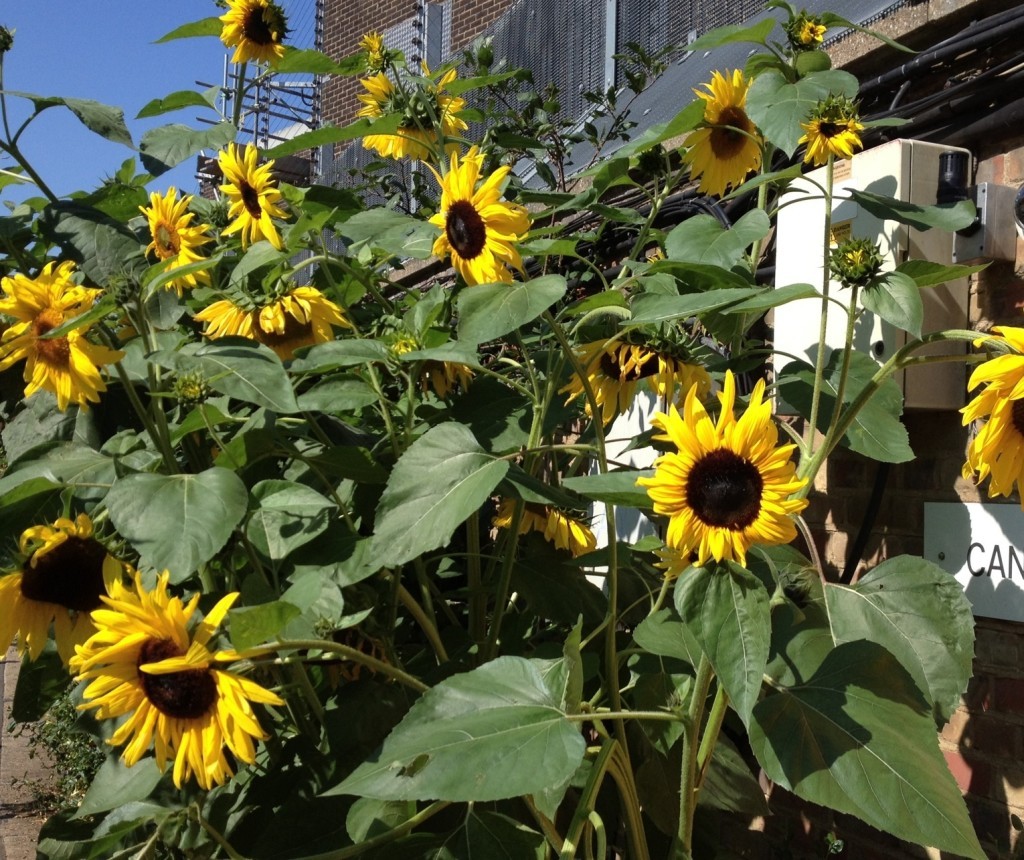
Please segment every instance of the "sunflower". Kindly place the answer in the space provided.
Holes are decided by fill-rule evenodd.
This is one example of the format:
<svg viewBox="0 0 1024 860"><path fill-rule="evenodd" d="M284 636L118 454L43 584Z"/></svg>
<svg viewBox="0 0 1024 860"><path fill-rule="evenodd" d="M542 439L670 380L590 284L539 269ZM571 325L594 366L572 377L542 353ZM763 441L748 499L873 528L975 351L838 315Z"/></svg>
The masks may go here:
<svg viewBox="0 0 1024 860"><path fill-rule="evenodd" d="M578 355L601 412L602 424L606 425L628 409L634 400L638 381L645 379L658 397L673 397L678 387L684 393L696 384L698 398L704 398L710 390L711 384L710 376L702 366L684 362L668 354L637 344L599 340L580 345ZM561 389L559 393L568 393L567 403L579 397L585 397L585 389L579 377L575 373L569 383ZM592 416L590 403L587 399L585 406L587 414Z"/></svg>
<svg viewBox="0 0 1024 860"><path fill-rule="evenodd" d="M727 371L718 422L714 424L698 398L696 385L687 394L682 417L673 405L668 415L659 412L653 419L654 425L664 433L654 438L673 443L677 450L657 459L653 477L637 479L639 485L646 487L656 513L670 516L665 544L685 555L694 554L694 564L700 567L713 557L716 561L733 560L745 566L747 548L756 543L773 545L791 542L797 533L790 515L805 509L808 500L788 498L806 484L806 479L798 479L790 457L794 444L778 446L778 432L771 420L771 404L763 401L764 381L758 380L745 413L737 420L734 415L735 383L732 373Z"/></svg>
<svg viewBox="0 0 1024 860"><path fill-rule="evenodd" d="M783 25L791 47L797 52L814 50L822 44L824 35L828 27L820 18L803 13L791 18Z"/></svg>
<svg viewBox="0 0 1024 860"><path fill-rule="evenodd" d="M1024 487L1024 329L1005 326L995 326L992 330L997 336L979 339L978 344L984 342L1014 350L990 359L975 368L969 380L968 389L972 390L983 384L983 390L961 410L964 425L987 418L977 434L970 442L962 477L980 482L990 477L988 496L1007 496Z"/></svg>
<svg viewBox="0 0 1024 860"><path fill-rule="evenodd" d="M855 104L847 98L839 96L832 96L817 105L807 122L800 122L805 133L797 142L807 144L804 162L812 162L816 165L825 165L830 155L839 158L849 158L863 146L859 134L865 127L860 123Z"/></svg>
<svg viewBox="0 0 1024 860"><path fill-rule="evenodd" d="M596 539L590 528L581 522L552 507L536 503L526 502L519 523L518 534L522 535L532 531L538 531L557 548L568 550L575 558L596 549ZM501 503L492 524L495 528L505 529L510 528L516 502L512 499L505 499Z"/></svg>
<svg viewBox="0 0 1024 860"><path fill-rule="evenodd" d="M457 387L466 392L474 375L472 368L457 362L427 360L423 365L420 376L421 390L426 391L431 388L438 398L444 399Z"/></svg>
<svg viewBox="0 0 1024 860"><path fill-rule="evenodd" d="M89 309L103 291L81 287L73 283L74 264L49 262L34 280L19 273L0 280L3 294L0 298L0 313L19 320L4 331L0 345L0 371L23 359L26 363L24 374L26 398L43 388L56 395L58 408L63 412L72 400L85 410L90 402L99 402L99 394L107 389L98 368L121 360L123 353L89 342L85 336L89 326L84 325L59 337L44 338L47 333Z"/></svg>
<svg viewBox="0 0 1024 860"><path fill-rule="evenodd" d="M444 93L444 88L456 79L456 70L447 71L436 83L431 81L425 86L416 86L413 82L409 83L409 96L395 86L386 73L382 72L359 81L368 92L356 95L363 106L357 112L357 116L376 120L390 112L401 112L404 118L396 133L366 135L363 139L363 147L373 150L383 157L399 159L407 156L417 160L429 160L441 146L436 124L440 125L440 135L446 140L457 136L469 127L459 114L467 104L464 99ZM445 147L448 153L457 152L457 143L447 143ZM430 71L424 67L424 76L429 78Z"/></svg>
<svg viewBox="0 0 1024 860"><path fill-rule="evenodd" d="M276 66L285 55L283 40L288 31L286 17L282 8L271 0L227 0L228 12L219 18L222 23L221 40L226 47L235 49L231 61L237 64L252 61Z"/></svg>
<svg viewBox="0 0 1024 860"><path fill-rule="evenodd" d="M283 198L271 174L275 162L271 160L257 166L258 151L254 145L247 144L243 152L234 144L229 144L228 149L218 154L218 162L227 183L220 187L229 200L228 218L233 220L222 232L222 236L240 232L243 249L253 242L266 239L279 251L284 246L272 218L286 218L286 212L276 204Z"/></svg>
<svg viewBox="0 0 1024 860"><path fill-rule="evenodd" d="M390 63L389 53L385 47L383 37L378 32L374 31L361 36L359 47L366 55L367 71L377 73L384 71Z"/></svg>
<svg viewBox="0 0 1024 860"><path fill-rule="evenodd" d="M521 241L530 228L529 216L525 207L501 201L501 186L510 171L508 166L500 166L477 188L484 159L474 145L461 162L457 153L452 153L449 172L443 178L431 168L442 189L439 211L428 220L443 231L433 244L433 254L442 258L450 254L453 267L469 285L513 281L508 266L522 269L522 260L514 243Z"/></svg>
<svg viewBox="0 0 1024 860"><path fill-rule="evenodd" d="M297 286L260 308L246 309L227 299L217 301L196 314L196 319L207 324L203 334L210 338L236 336L258 341L270 347L283 360L292 359L296 350L302 347L331 340L333 336L332 326L351 326L338 306L313 287Z"/></svg>
<svg viewBox="0 0 1024 860"><path fill-rule="evenodd" d="M104 545L93 537L93 521L84 512L74 519L60 518L51 524L34 526L23 531L19 541L19 550L23 560L19 569L0 578L0 642L5 647L17 635L19 653L37 659L45 644L52 624L58 653L66 665L76 647L95 632L89 613L101 606L101 598L121 575L125 566L108 553Z"/></svg>
<svg viewBox="0 0 1024 860"><path fill-rule="evenodd" d="M761 163L761 137L755 125L746 113L745 105L749 82L740 70L735 70L728 76L714 71L711 83L704 84L708 92L694 90L695 94L705 101L704 126L691 134L687 140L688 149L683 156L683 161L691 166L691 178L700 179L699 191L720 196L724 195L727 189L739 185L750 171L758 169Z"/></svg>
<svg viewBox="0 0 1024 860"><path fill-rule="evenodd" d="M138 207L147 218L152 239L146 250L154 253L160 261L169 261L168 270L173 270L199 261L204 258L196 252L197 248L211 241L211 237L206 233L210 228L208 224L190 225L195 214L187 211L192 199L190 195L183 196L181 200L177 200L177 188L171 187L163 197L157 192L150 192L150 207ZM170 281L168 286L174 287L180 297L184 287L194 287L201 283L209 283L209 274L205 270L187 274Z"/></svg>
<svg viewBox="0 0 1024 860"><path fill-rule="evenodd" d="M160 575L154 591L147 591L138 572L131 587L115 582L102 607L91 614L98 631L77 649L70 663L78 681L87 681L80 710L95 709L98 719L126 717L107 742L114 746L126 745L122 755L128 767L136 764L151 745L155 746L156 763L161 771L173 760L173 782L179 787L193 775L204 790L222 783L234 773L226 751L238 761L252 765L256 756L253 740L267 737L257 721L252 703L283 705L281 698L255 683L217 665L240 659L235 651L212 651L208 644L238 594L234 592L221 599L204 619L189 630L199 602L198 593L187 604L167 594L168 574Z"/></svg>

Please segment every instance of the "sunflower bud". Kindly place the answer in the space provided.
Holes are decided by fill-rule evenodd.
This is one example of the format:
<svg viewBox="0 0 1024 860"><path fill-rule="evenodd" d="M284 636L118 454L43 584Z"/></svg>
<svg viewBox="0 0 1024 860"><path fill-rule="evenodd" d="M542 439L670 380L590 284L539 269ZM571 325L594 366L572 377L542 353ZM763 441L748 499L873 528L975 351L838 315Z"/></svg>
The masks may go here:
<svg viewBox="0 0 1024 860"><path fill-rule="evenodd" d="M359 47L366 53L366 68L369 73L379 73L384 71L392 65L391 53L384 45L383 37L378 32L371 32L364 35L359 42Z"/></svg>
<svg viewBox="0 0 1024 860"><path fill-rule="evenodd" d="M211 393L210 386L201 371L189 371L179 375L174 381L173 393L179 404L186 409L191 409L206 401Z"/></svg>
<svg viewBox="0 0 1024 860"><path fill-rule="evenodd" d="M796 52L815 50L821 45L827 27L820 18L808 14L804 9L800 14L793 17L783 25L791 47Z"/></svg>
<svg viewBox="0 0 1024 860"><path fill-rule="evenodd" d="M838 281L845 287L864 287L881 272L882 259L878 245L867 239L851 239L841 244L831 251L829 268L834 279Z"/></svg>
<svg viewBox="0 0 1024 860"><path fill-rule="evenodd" d="M13 44L15 31L4 26L0 26L0 57L12 48Z"/></svg>

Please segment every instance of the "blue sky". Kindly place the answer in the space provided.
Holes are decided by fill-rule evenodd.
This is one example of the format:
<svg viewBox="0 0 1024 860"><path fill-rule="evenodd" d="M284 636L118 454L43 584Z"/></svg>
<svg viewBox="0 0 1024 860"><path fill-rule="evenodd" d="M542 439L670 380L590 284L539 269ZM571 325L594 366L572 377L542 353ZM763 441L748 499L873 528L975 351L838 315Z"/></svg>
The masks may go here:
<svg viewBox="0 0 1024 860"><path fill-rule="evenodd" d="M133 0L1 0L0 23L16 31L13 49L4 57L4 89L42 95L86 98L121 107L136 146L146 129L174 121L200 128L196 118L202 111L192 108L145 120L133 119L149 100L183 89L198 89L196 79L219 85L224 73L225 48L217 38L191 38L153 45L154 41L184 23L223 13L211 0L178 0L162 3ZM91 190L135 153L125 146L112 143L90 132L66 108L50 108L26 130L20 145L37 171L56 193L62 196L76 189ZM151 188L158 189L174 184L184 191L195 191L194 158L152 183ZM0 188L0 204L36 193L32 186ZM25 100L8 97L8 106L14 121L27 115ZM11 166L5 158L0 167Z"/></svg>

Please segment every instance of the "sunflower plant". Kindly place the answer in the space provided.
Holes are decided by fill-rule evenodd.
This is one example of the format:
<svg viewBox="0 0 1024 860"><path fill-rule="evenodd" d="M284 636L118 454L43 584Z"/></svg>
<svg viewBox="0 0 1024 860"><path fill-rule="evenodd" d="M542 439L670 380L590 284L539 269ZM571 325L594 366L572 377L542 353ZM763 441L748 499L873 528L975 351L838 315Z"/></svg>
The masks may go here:
<svg viewBox="0 0 1024 860"><path fill-rule="evenodd" d="M825 30L849 23L770 2L785 20L710 32L689 49L701 52L735 40L756 44L745 68L716 70L670 122L635 135L619 94L591 94L603 123L584 132L597 154L574 173L555 94L528 93L528 75L496 66L485 42L468 68L414 69L376 32L343 61L289 46L287 17L274 0L227 0L227 11L180 27L165 38L220 37L242 69L224 117L196 94L176 93L147 105L148 116L203 102L214 121L196 130L173 124L149 132L115 176L86 193L57 198L15 134L0 135L1 184L32 183L38 191L0 217L0 366L6 399L0 517L10 539L0 578L0 639L15 641L23 659L14 716L34 720L71 690L82 728L109 750L79 808L53 816L40 833L40 857L416 858L438 856L716 858L720 816L742 822L771 810L763 784L838 811L909 841L980 860L984 857L935 737L969 679L973 636L970 608L955 581L921 557L889 558L847 586L824 570L802 516L827 457L843 445L891 463L914 456L900 441L902 398L892 378L935 342L978 341L965 422L981 424L963 468L999 495L1019 491L1024 469L1024 335L1020 329L930 332L891 314L897 298L974 270L924 260L892 273L864 237L822 251L823 284L767 286L758 279L780 197L809 161L826 167L819 193L831 212L834 162L859 150L871 125L857 116L856 83L819 49ZM319 129L263 152L241 136L244 89L284 63L290 71L356 77L362 89L353 125ZM274 159L326 144L364 145L385 159L422 165L417 207L371 206L349 189L281 182ZM823 318L817 364L772 365L764 314L788 301L818 297ZM62 106L99 135L132 144L117 110L92 102L0 92L0 99L28 98L30 118ZM854 324L868 310L909 331L906 344L883 366L851 349ZM160 185L160 175L200 149L215 151L222 178L195 195ZM916 208L913 217L950 230L971 223L970 204ZM826 317L848 314L846 346L825 348ZM863 419L894 430L876 443L848 432ZM802 414L785 420L772 412L780 391ZM872 205L899 221L906 210L876 195ZM851 301L834 302L830 265Z"/></svg>

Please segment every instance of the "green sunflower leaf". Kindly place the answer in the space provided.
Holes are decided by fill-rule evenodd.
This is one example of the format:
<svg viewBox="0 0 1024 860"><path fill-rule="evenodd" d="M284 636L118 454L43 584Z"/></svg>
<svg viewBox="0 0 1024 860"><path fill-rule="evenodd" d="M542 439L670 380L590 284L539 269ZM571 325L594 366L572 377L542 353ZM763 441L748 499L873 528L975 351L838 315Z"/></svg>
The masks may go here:
<svg viewBox="0 0 1024 860"><path fill-rule="evenodd" d="M754 706L749 731L752 750L769 777L798 796L858 818L901 839L979 860L987 857L979 845L960 792L939 749L931 709L907 671L888 650L873 641L846 642L827 650L822 660L804 661L797 648L789 655L793 664L805 667L787 688L771 693Z"/></svg>
<svg viewBox="0 0 1024 860"><path fill-rule="evenodd" d="M898 384L891 378L884 381L860 409L843 438L843 444L852 450L879 461L894 463L906 462L913 459L914 454L909 444L909 436L900 419L903 408L903 396ZM809 419L814 383L814 369L806 362L792 362L784 367L780 375L779 390L782 398ZM848 407L870 383L878 369L877 363L870 357L858 352L851 352L848 378L843 405ZM825 432L835 408L842 355L841 351L835 351L826 362L819 416L819 429Z"/></svg>
<svg viewBox="0 0 1024 860"><path fill-rule="evenodd" d="M562 275L547 275L521 283L477 285L460 292L457 301L459 317L458 328L459 341L478 344L494 340L534 320L565 294L566 282Z"/></svg>
<svg viewBox="0 0 1024 860"><path fill-rule="evenodd" d="M486 453L466 426L453 422L447 422L434 427L412 444L395 465L379 503L373 539L373 549L379 565L383 567L404 564L424 552L446 545L456 528L484 504L508 470L509 463Z"/></svg>
<svg viewBox="0 0 1024 860"><path fill-rule="evenodd" d="M198 92L194 90L186 90L176 91L161 98L154 99L147 103L136 115L136 119L148 118L189 107L201 107L215 109L216 105L216 97L220 88L212 88L203 92Z"/></svg>
<svg viewBox="0 0 1024 860"><path fill-rule="evenodd" d="M389 800L438 800L482 802L534 794L566 782L582 761L586 746L578 727L566 718L555 695L547 686L541 671L548 663L504 655L470 672L450 677L425 693L383 743L380 752L325 794L347 794Z"/></svg>
<svg viewBox="0 0 1024 860"><path fill-rule="evenodd" d="M329 75L345 73L346 67L336 62L332 58L320 51L312 49L300 49L285 44L285 54L275 65L276 73Z"/></svg>
<svg viewBox="0 0 1024 860"><path fill-rule="evenodd" d="M762 209L754 209L746 213L729 228L724 227L719 220L711 215L701 214L688 219L673 229L664 240L667 258L671 260L708 265L729 269L740 262L751 245L767 235L771 225L767 215Z"/></svg>
<svg viewBox="0 0 1024 860"><path fill-rule="evenodd" d="M116 480L106 497L106 505L115 528L140 555L141 566L170 571L172 584L181 582L223 548L247 511L248 493L244 483L235 473L223 468L214 467L198 474L163 475L159 474L131 474Z"/></svg>
<svg viewBox="0 0 1024 860"><path fill-rule="evenodd" d="M57 96L41 96L26 92L7 90L4 95L14 96L31 100L37 114L52 107L63 106L70 110L87 128L106 139L134 148L134 144L125 123L123 111L119 108L101 103L93 100L61 97Z"/></svg>
<svg viewBox="0 0 1024 860"><path fill-rule="evenodd" d="M685 106L672 120L654 125L615 152L618 157L632 156L646 151L663 142L678 138L697 127L704 118L705 104L703 100L698 99Z"/></svg>
<svg viewBox="0 0 1024 860"><path fill-rule="evenodd" d="M299 152L320 147L325 145L357 139L369 134L395 134L404 119L400 113L371 120L363 118L342 127L327 125L311 131L300 134L264 152L267 157L276 159Z"/></svg>
<svg viewBox="0 0 1024 860"><path fill-rule="evenodd" d="M762 289L754 287L727 287L683 295L641 294L634 299L632 305L633 313L631 319L624 321L623 325L628 326L650 323L658 323L715 311L723 311L734 305L759 296L763 293ZM723 269L716 269L726 275Z"/></svg>
<svg viewBox="0 0 1024 860"><path fill-rule="evenodd" d="M293 620L301 615L301 609L291 603L284 601L272 601L261 605L231 609L229 613L229 632L232 645L237 649L242 651L273 640Z"/></svg>
<svg viewBox="0 0 1024 860"><path fill-rule="evenodd" d="M674 597L677 611L710 661L734 708L745 724L749 724L751 711L759 695L768 658L771 634L769 595L760 579L732 561L689 570L677 580Z"/></svg>
<svg viewBox="0 0 1024 860"><path fill-rule="evenodd" d="M189 23L180 26L156 40L157 44L183 38L215 36L219 36L223 28L223 24L218 17L209 17Z"/></svg>
<svg viewBox="0 0 1024 860"><path fill-rule="evenodd" d="M451 860L477 860L482 857L491 860L542 860L547 856L545 838L538 832L529 828L517 820L498 813L472 808L467 814L462 824L448 835L436 853L431 851L429 856Z"/></svg>
<svg viewBox="0 0 1024 860"><path fill-rule="evenodd" d="M936 286L974 274L986 268L990 264L986 263L973 266L944 264L925 260L908 260L898 265L896 271L913 279L917 286L921 288Z"/></svg>
<svg viewBox="0 0 1024 860"><path fill-rule="evenodd" d="M701 52L724 45L744 42L765 45L768 36L776 26L776 21L771 18L767 18L750 25L726 25L715 28L688 45L687 50L693 52Z"/></svg>
<svg viewBox="0 0 1024 860"><path fill-rule="evenodd" d="M391 354L386 345L380 341L368 339L346 339L330 341L312 346L292 362L289 369L294 374L321 374L338 368L354 366L371 362L381 362L389 359Z"/></svg>
<svg viewBox="0 0 1024 860"><path fill-rule="evenodd" d="M790 156L794 154L803 131L800 125L817 105L831 94L844 95L852 99L857 95L858 85L857 78L845 71L833 70L813 72L791 84L779 71L767 70L754 79L748 91L746 107L748 114L767 139Z"/></svg>
<svg viewBox="0 0 1024 860"><path fill-rule="evenodd" d="M636 480L641 477L650 477L654 474L653 470L621 470L573 477L563 480L563 486L593 501L650 510L653 504L644 487L637 485Z"/></svg>
<svg viewBox="0 0 1024 860"><path fill-rule="evenodd" d="M148 798L163 775L152 758L145 758L132 767L127 766L120 757L109 757L103 762L90 787L74 814L73 818L79 819L116 809L122 806L143 801Z"/></svg>
<svg viewBox="0 0 1024 860"><path fill-rule="evenodd" d="M920 230L927 230L933 227L949 231L965 229L973 224L978 213L972 200L963 200L948 204L928 205L913 203L862 190L849 189L845 192L863 209L879 218L895 220Z"/></svg>
<svg viewBox="0 0 1024 860"><path fill-rule="evenodd" d="M401 257L411 257L415 259L425 259L431 256L433 244L438 234L438 228L422 218L416 218L397 211L383 208L376 208L352 214L338 229L354 246L363 243L381 251ZM351 250L352 256L356 256L357 250Z"/></svg>
<svg viewBox="0 0 1024 860"><path fill-rule="evenodd" d="M951 717L972 674L974 624L971 608L960 584L944 570L921 557L900 556L885 561L860 578L854 586L826 584L825 593L832 634L837 644L866 639L884 646L900 661L932 704L936 723L943 724Z"/></svg>
<svg viewBox="0 0 1024 860"><path fill-rule="evenodd" d="M111 279L147 267L143 252L144 244L127 227L96 209L68 201L62 201L49 207L38 222L42 233L61 247L67 257L75 261L93 283L108 284Z"/></svg>
<svg viewBox="0 0 1024 860"><path fill-rule="evenodd" d="M271 479L259 482L252 489L252 496L258 506L251 514L246 527L246 533L254 548L271 560L279 561L287 557L291 551L311 541L327 529L331 512L337 509L335 504L313 489L291 481Z"/></svg>
<svg viewBox="0 0 1024 860"><path fill-rule="evenodd" d="M318 411L333 414L355 411L378 402L379 396L370 385L355 375L338 375L323 380L298 396L297 401L303 411Z"/></svg>
<svg viewBox="0 0 1024 860"><path fill-rule="evenodd" d="M919 288L912 278L897 271L891 271L860 291L861 302L866 310L870 311L897 328L907 332L916 338L920 338L924 312L924 305Z"/></svg>
<svg viewBox="0 0 1024 860"><path fill-rule="evenodd" d="M183 124L170 124L148 130L143 136L139 144L140 158L145 169L156 178L202 150L220 150L235 140L237 130L231 122L221 122L216 125L199 131Z"/></svg>
<svg viewBox="0 0 1024 860"><path fill-rule="evenodd" d="M281 413L291 414L300 411L289 378L279 357L269 348L254 341L238 338L222 338L215 341L174 350L161 350L151 355L150 360L157 365L181 372L200 371L213 389L228 396Z"/></svg>

